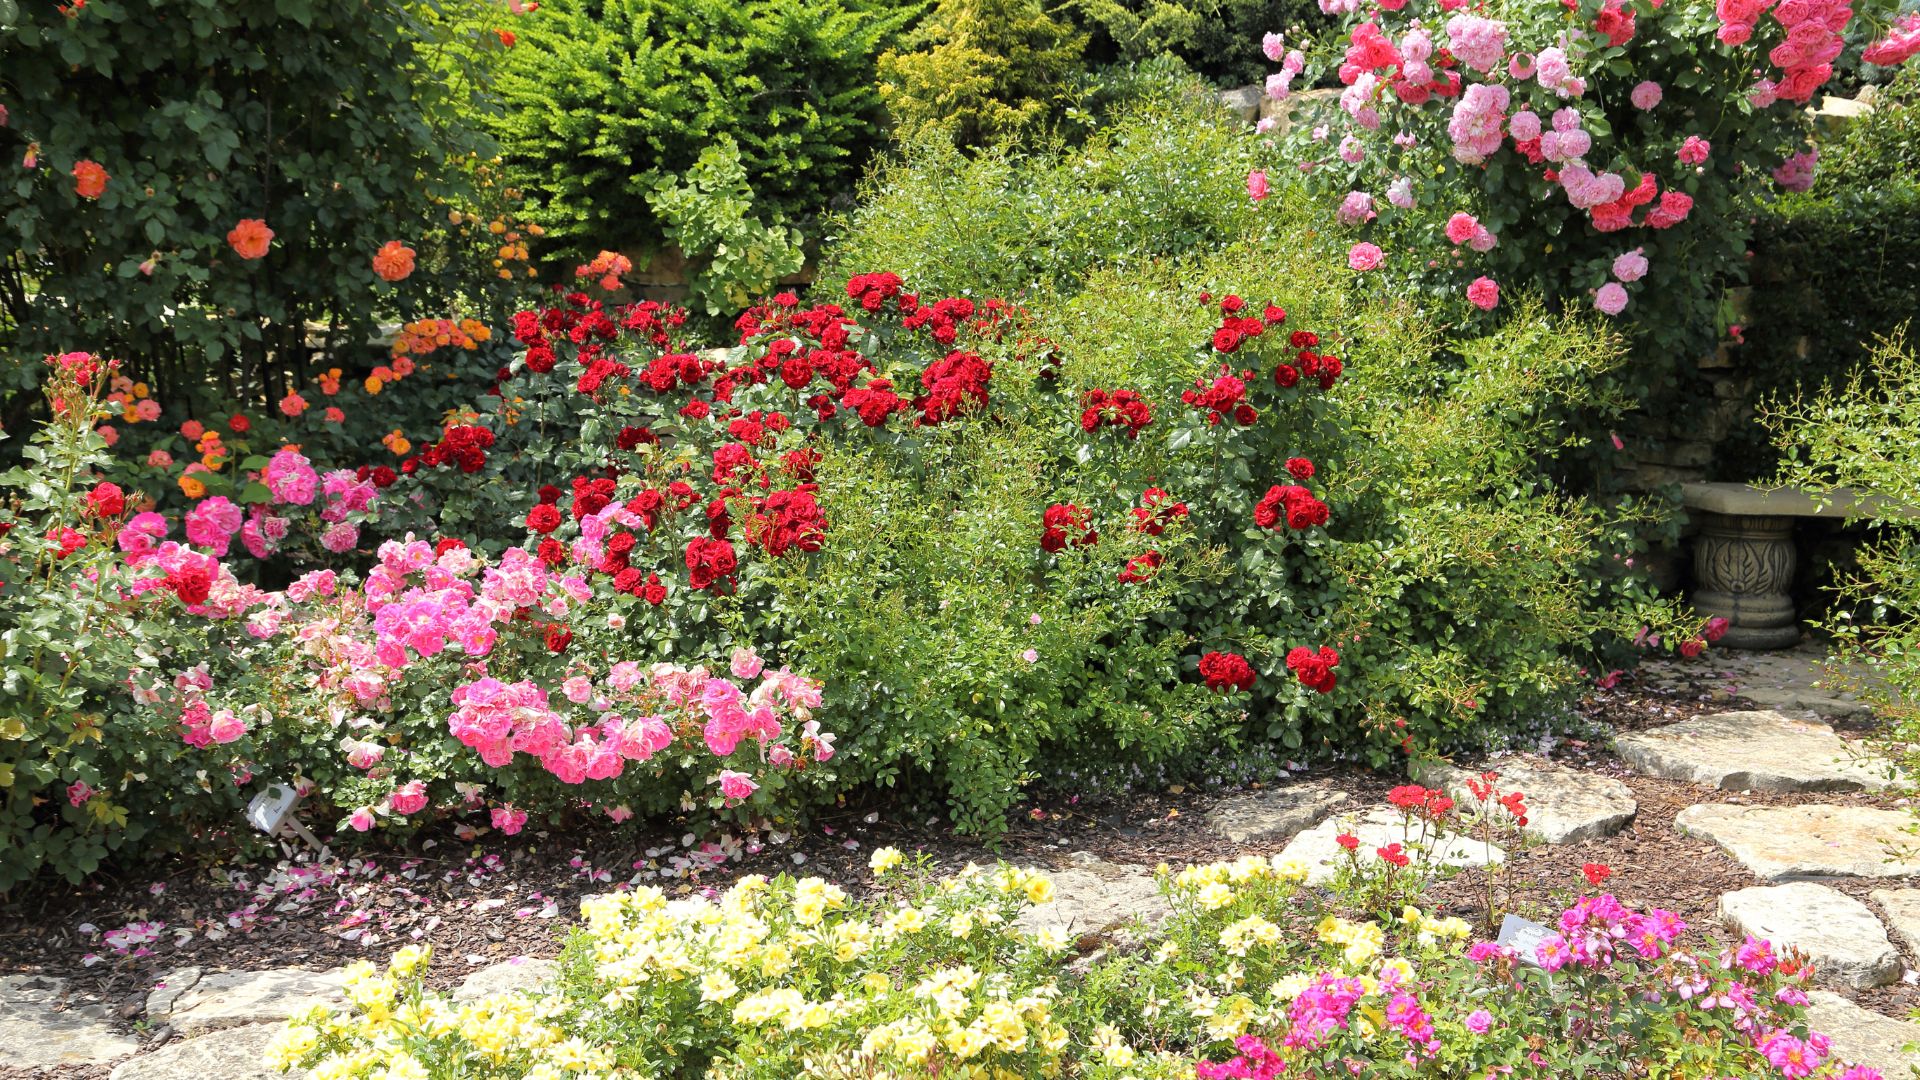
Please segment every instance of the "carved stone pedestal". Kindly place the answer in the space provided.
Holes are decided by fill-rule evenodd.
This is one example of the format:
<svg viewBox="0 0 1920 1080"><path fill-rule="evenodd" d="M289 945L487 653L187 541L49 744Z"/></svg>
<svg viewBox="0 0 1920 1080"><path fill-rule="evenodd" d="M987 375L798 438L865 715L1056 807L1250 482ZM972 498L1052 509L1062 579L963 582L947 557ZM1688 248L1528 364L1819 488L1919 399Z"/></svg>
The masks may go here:
<svg viewBox="0 0 1920 1080"><path fill-rule="evenodd" d="M1789 591L1793 582L1796 558L1793 537L1794 517L1738 515L1698 512L1699 531L1694 548L1695 590L1692 603L1702 615L1725 617L1731 625L1721 643L1734 648L1771 649L1793 646L1800 636Z"/></svg>

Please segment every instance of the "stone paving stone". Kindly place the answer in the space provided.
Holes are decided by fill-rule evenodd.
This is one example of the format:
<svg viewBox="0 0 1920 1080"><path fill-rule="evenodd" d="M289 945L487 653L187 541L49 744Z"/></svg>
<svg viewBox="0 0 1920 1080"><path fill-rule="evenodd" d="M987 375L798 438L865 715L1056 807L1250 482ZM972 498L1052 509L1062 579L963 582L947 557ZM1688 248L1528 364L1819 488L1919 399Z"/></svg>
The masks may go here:
<svg viewBox="0 0 1920 1080"><path fill-rule="evenodd" d="M1666 726L1618 736L1614 748L1628 765L1643 775L1688 781L1725 790L1780 792L1877 790L1890 786L1889 764L1842 739L1824 722L1792 719L1775 711L1713 713Z"/></svg>
<svg viewBox="0 0 1920 1080"><path fill-rule="evenodd" d="M1685 834L1713 841L1754 874L1767 882L1836 877L1890 878L1920 875L1920 855L1915 852L1914 818L1907 812L1865 807L1823 805L1755 806L1714 803L1686 807L1676 816L1675 827Z"/></svg>
<svg viewBox="0 0 1920 1080"><path fill-rule="evenodd" d="M1308 884L1320 884L1331 880L1348 856L1336 841L1339 834L1348 833L1360 840L1359 854L1366 859L1376 859L1376 849L1395 843L1406 843L1408 838L1400 812L1387 808L1377 808L1360 815L1339 815L1297 835L1280 853L1280 857L1298 859L1309 867ZM1491 846L1459 834L1440 834L1433 842L1432 860L1455 867L1478 867L1502 861L1505 853L1496 845ZM1420 836L1416 825L1413 836Z"/></svg>
<svg viewBox="0 0 1920 1080"><path fill-rule="evenodd" d="M1308 784L1294 784L1228 797L1207 812L1206 821L1212 832L1236 844L1285 840L1319 823L1349 797L1345 792Z"/></svg>
<svg viewBox="0 0 1920 1080"><path fill-rule="evenodd" d="M1877 917L1866 905L1830 887L1811 882L1797 882L1783 885L1751 887L1722 895L1719 906L1720 917L1737 932L1767 939L1778 949L1791 948L1804 952L1817 967L1819 976L1861 990L1897 981L1902 968L1899 957Z"/></svg>
<svg viewBox="0 0 1920 1080"><path fill-rule="evenodd" d="M1047 903L1031 907L1020 916L1017 925L1031 934L1052 928L1072 938L1089 934L1103 934L1121 927L1137 917L1149 923L1159 922L1170 910L1150 871L1140 866L1108 862L1084 851L1069 854L1065 868L1041 868L1054 884L1054 897Z"/></svg>
<svg viewBox="0 0 1920 1080"><path fill-rule="evenodd" d="M344 970L316 971L292 968L259 971L200 974L197 969L184 969L169 974L163 981L168 985L149 994L147 1016L154 1025L166 1023L183 1035L190 1037L219 1029L286 1020L321 1004L336 1008L343 1003Z"/></svg>
<svg viewBox="0 0 1920 1080"><path fill-rule="evenodd" d="M1832 1055L1844 1061L1877 1069L1889 1080L1907 1080L1913 1068L1920 1067L1920 1052L1902 1049L1909 1044L1920 1043L1920 1024L1900 1020L1867 1010L1831 991L1812 991L1807 1012L1808 1025L1832 1038Z"/></svg>
<svg viewBox="0 0 1920 1080"><path fill-rule="evenodd" d="M465 977L452 996L455 1001L469 1001L510 992L535 989L551 980L558 967L553 960L525 957L514 957L478 970Z"/></svg>
<svg viewBox="0 0 1920 1080"><path fill-rule="evenodd" d="M1525 794L1528 822L1525 831L1548 844L1571 844L1612 835L1627 827L1637 812L1637 803L1627 785L1609 777L1569 768L1550 762L1511 757L1475 770L1441 764L1427 767L1419 773L1420 783L1442 788L1464 808L1477 812L1480 808L1467 783L1488 770L1500 774L1500 792L1517 790Z"/></svg>
<svg viewBox="0 0 1920 1080"><path fill-rule="evenodd" d="M99 1064L134 1053L139 1047L134 1039L118 1033L108 1021L108 1009L103 1005L91 1005L70 1009L63 1008L67 985L65 979L37 976L0 976L0 1067L29 1068Z"/></svg>
<svg viewBox="0 0 1920 1080"><path fill-rule="evenodd" d="M1880 907L1883 917L1895 940L1904 947L1912 958L1920 959L1920 889L1899 889L1895 890L1874 890L1869 895L1871 900Z"/></svg>
<svg viewBox="0 0 1920 1080"><path fill-rule="evenodd" d="M254 1024L218 1030L192 1038L172 1041L152 1052L127 1059L115 1067L109 1075L109 1080L280 1080L304 1076L299 1070L283 1074L272 1069L265 1062L265 1048L283 1024Z"/></svg>

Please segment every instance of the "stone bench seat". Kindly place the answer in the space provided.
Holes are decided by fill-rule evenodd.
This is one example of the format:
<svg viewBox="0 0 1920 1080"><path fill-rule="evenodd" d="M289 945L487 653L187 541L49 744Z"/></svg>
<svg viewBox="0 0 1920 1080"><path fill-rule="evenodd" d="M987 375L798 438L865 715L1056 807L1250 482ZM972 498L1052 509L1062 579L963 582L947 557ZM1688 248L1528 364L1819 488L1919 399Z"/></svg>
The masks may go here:
<svg viewBox="0 0 1920 1080"><path fill-rule="evenodd" d="M1700 529L1694 543L1694 607L1704 615L1726 617L1730 627L1721 644L1736 648L1773 649L1790 647L1799 640L1800 633L1790 592L1797 562L1793 534L1796 519L1858 520L1913 517L1912 509L1843 487L1817 491L1786 487L1768 488L1744 483L1700 482L1682 484L1682 500Z"/></svg>

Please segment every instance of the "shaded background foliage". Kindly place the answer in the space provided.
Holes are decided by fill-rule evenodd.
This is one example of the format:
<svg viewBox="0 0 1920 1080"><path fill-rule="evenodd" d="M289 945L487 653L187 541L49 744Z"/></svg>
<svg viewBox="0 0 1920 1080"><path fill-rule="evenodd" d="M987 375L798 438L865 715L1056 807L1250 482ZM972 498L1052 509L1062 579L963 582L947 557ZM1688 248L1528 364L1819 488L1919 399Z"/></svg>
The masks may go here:
<svg viewBox="0 0 1920 1080"><path fill-rule="evenodd" d="M19 418L39 355L83 347L125 358L129 371L165 391L268 400L303 382L315 353L369 340L384 313L488 291L459 238L434 229L437 203L467 195L485 145L465 119L478 95L471 28L437 0L278 0L273 4L231 4L211 0L95 1L69 17L50 4L22 4L0 30L0 100L11 114L0 134L0 345L11 419ZM382 243L398 238L422 251L422 270L397 289L377 280L368 260ZM269 259L242 261L227 244L227 232L242 218L264 218L275 233ZM77 197L71 170L80 159L98 162L112 178L97 201Z"/></svg>

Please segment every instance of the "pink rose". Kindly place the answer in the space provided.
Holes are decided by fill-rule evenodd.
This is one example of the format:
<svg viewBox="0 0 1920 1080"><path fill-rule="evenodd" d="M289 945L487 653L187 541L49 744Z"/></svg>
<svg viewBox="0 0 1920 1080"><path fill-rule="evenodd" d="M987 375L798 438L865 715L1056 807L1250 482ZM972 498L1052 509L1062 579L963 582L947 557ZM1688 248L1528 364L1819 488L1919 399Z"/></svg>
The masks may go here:
<svg viewBox="0 0 1920 1080"><path fill-rule="evenodd" d="M1484 311L1491 311L1499 304L1499 288L1496 282L1484 275L1475 279L1467 288L1468 299L1477 307Z"/></svg>
<svg viewBox="0 0 1920 1080"><path fill-rule="evenodd" d="M722 796L729 800L744 800L752 795L759 787L747 774L732 770L723 770L719 775L718 781Z"/></svg>
<svg viewBox="0 0 1920 1080"><path fill-rule="evenodd" d="M389 797L389 805L396 813L407 816L425 809L429 802L424 781L413 780L395 790Z"/></svg>
<svg viewBox="0 0 1920 1080"><path fill-rule="evenodd" d="M347 821L348 826L356 832L367 832L375 825L376 819L373 810L367 807L361 807L352 812Z"/></svg>
<svg viewBox="0 0 1920 1080"><path fill-rule="evenodd" d="M526 823L528 816L525 811L514 808L510 803L491 810L492 825L506 835L514 835L519 833Z"/></svg>
<svg viewBox="0 0 1920 1080"><path fill-rule="evenodd" d="M1370 271L1378 267L1383 260L1383 254L1380 248L1374 244L1363 241L1355 244L1350 248L1348 255L1348 264L1351 269L1360 272Z"/></svg>
<svg viewBox="0 0 1920 1080"><path fill-rule="evenodd" d="M1254 169L1248 174L1246 186L1249 197L1257 203L1268 197L1270 193L1268 178L1263 170Z"/></svg>
<svg viewBox="0 0 1920 1080"><path fill-rule="evenodd" d="M1635 107L1644 111L1653 109L1660 104L1664 96L1663 88L1655 81L1642 81L1634 87L1630 93L1630 101Z"/></svg>
<svg viewBox="0 0 1920 1080"><path fill-rule="evenodd" d="M1597 291L1594 301L1596 309L1610 316L1616 316L1627 306L1629 298L1626 289L1617 282L1608 282Z"/></svg>
<svg viewBox="0 0 1920 1080"><path fill-rule="evenodd" d="M214 715L208 726L208 734L216 744L228 744L238 740L246 733L247 729L244 723L232 711L223 709Z"/></svg>

